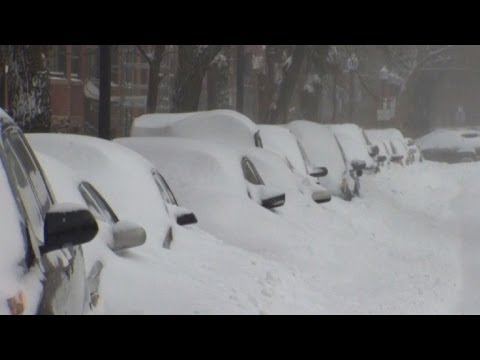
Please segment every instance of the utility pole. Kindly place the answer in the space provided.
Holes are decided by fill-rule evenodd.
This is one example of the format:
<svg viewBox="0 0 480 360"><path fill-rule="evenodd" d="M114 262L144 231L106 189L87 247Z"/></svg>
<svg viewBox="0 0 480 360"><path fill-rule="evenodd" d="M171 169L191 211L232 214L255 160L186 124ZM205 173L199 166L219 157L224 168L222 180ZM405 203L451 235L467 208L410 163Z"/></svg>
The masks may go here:
<svg viewBox="0 0 480 360"><path fill-rule="evenodd" d="M245 60L244 45L237 45L237 54L236 85L237 89L236 96L236 111L243 113L244 109L244 80L245 64Z"/></svg>
<svg viewBox="0 0 480 360"><path fill-rule="evenodd" d="M99 45L100 53L100 75L99 98L98 130L99 137L108 140L111 138L110 129L110 119L111 81L111 45Z"/></svg>

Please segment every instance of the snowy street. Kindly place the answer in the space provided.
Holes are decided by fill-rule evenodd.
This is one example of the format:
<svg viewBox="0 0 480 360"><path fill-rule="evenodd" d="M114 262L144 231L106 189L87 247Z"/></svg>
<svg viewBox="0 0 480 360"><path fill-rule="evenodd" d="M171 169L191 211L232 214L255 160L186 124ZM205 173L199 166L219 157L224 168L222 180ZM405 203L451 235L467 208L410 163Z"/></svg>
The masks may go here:
<svg viewBox="0 0 480 360"><path fill-rule="evenodd" d="M207 236L201 245L196 238L171 252L146 253L143 248L135 249L136 254L119 260L112 258L106 270L101 292L105 313L205 313L266 314L284 313L357 314L437 314L480 313L480 291L476 288L480 250L476 235L480 226L476 220L478 186L474 181L480 174L480 163L452 165L424 162L404 168L393 166L374 176L365 176L362 184L363 195L349 203L334 197L331 202L300 216L313 235L309 244L299 244L296 255L289 261L276 261L214 240ZM115 266L129 267L131 271L123 271L120 281ZM145 282L145 272L148 268L152 282Z"/></svg>

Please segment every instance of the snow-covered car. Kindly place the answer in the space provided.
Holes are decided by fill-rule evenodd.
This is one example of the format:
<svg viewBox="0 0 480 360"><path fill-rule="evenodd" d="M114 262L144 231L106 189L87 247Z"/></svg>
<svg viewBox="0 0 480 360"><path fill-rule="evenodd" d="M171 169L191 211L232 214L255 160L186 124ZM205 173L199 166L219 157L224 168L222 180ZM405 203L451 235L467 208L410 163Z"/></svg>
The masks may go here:
<svg viewBox="0 0 480 360"><path fill-rule="evenodd" d="M159 137L121 138L113 140L136 151L150 160L163 172L179 200L195 212L202 227L218 238L247 250L282 258L294 256L291 252L291 247L295 246L297 239L304 238L304 231L301 226L278 214L286 202L285 194L264 180L273 174L263 174L257 167L257 160L261 158L269 162L273 155L280 162L281 158L270 152L260 149L248 149L230 148L222 144L197 140Z"/></svg>
<svg viewBox="0 0 480 360"><path fill-rule="evenodd" d="M32 149L19 128L5 112L0 109L0 192L2 241L0 241L0 295L3 299L0 303L0 314L83 314L89 311L90 299L81 244L85 244L94 238L98 231L98 225L89 210L79 204L71 203L57 203L46 176Z"/></svg>
<svg viewBox="0 0 480 360"><path fill-rule="evenodd" d="M28 138L34 149L50 156L75 170L79 178L95 187L120 219L128 219L130 223L126 227L132 229L133 223L137 224L145 230L147 238L145 244L154 246L158 244L165 248L171 248L175 242L175 227L193 224L197 222L195 215L189 210L179 207L174 196L161 174L153 164L135 152L114 142L88 136L65 134L29 134Z"/></svg>
<svg viewBox="0 0 480 360"><path fill-rule="evenodd" d="M392 156L392 152L389 141L385 140L381 133L380 133L375 130L365 129L363 132L367 142L373 146L376 146L378 150L378 153L376 157L377 162L379 166L384 166L389 164Z"/></svg>
<svg viewBox="0 0 480 360"><path fill-rule="evenodd" d="M65 202L74 202L86 205L95 218L99 227L104 227L108 235L101 239L112 251L117 252L143 245L146 239L146 232L141 226L127 220L120 220L114 210L97 189L88 180L83 180L75 173L73 169L68 167L63 163L49 156L37 151L36 155L49 179L55 197Z"/></svg>
<svg viewBox="0 0 480 360"><path fill-rule="evenodd" d="M328 175L328 169L324 167L314 167L310 162L302 146L293 134L287 128L276 125L259 125L264 148L273 152L284 159L291 171L296 175L303 186L311 189L312 197L315 202L320 203L330 201L331 195L329 191L320 185L318 178Z"/></svg>
<svg viewBox="0 0 480 360"><path fill-rule="evenodd" d="M417 139L416 143L420 149L424 158L427 160L450 163L466 162L470 162L479 160L480 152L480 131L474 129L462 128L441 128L433 131L424 136Z"/></svg>
<svg viewBox="0 0 480 360"><path fill-rule="evenodd" d="M289 123L287 127L297 138L301 144L312 164L317 167L326 167L329 173L325 176L318 179L322 185L334 195L341 197L346 200L350 200L359 193L359 178L364 164L352 164L360 167L354 171L347 163L337 139L328 126L305 120L297 120Z"/></svg>
<svg viewBox="0 0 480 360"><path fill-rule="evenodd" d="M191 116L197 114L196 112L189 112L187 113L158 113L144 114L134 119L130 129L130 137L149 136L162 136L162 128Z"/></svg>
<svg viewBox="0 0 480 360"><path fill-rule="evenodd" d="M337 138L346 159L347 164L364 163L365 165L363 170L372 173L378 172L378 167L373 158L378 154L378 146L373 145L369 146L364 136L361 128L355 124L333 124L328 126Z"/></svg>
<svg viewBox="0 0 480 360"><path fill-rule="evenodd" d="M134 121L130 133L132 137L143 136L153 136L178 137L219 142L227 144L230 146L253 147L262 147L262 142L258 126L247 117L242 114L232 110L212 110L193 113L161 114L152 114L138 118Z"/></svg>
<svg viewBox="0 0 480 360"><path fill-rule="evenodd" d="M370 138L372 142L377 144L381 148L379 142L385 143L390 153L389 160L391 163L395 163L399 164L403 166L411 163L411 159L412 153L407 146L406 141L402 133L397 129L391 128L386 129L374 129L366 130L366 135Z"/></svg>

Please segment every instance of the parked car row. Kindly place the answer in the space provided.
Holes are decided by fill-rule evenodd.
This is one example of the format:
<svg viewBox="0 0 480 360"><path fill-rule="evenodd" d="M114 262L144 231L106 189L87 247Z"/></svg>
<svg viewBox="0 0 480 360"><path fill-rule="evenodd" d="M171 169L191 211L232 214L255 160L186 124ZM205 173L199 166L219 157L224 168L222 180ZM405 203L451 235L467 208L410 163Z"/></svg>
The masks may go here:
<svg viewBox="0 0 480 360"><path fill-rule="evenodd" d="M39 313L54 314L81 314L96 310L104 265L102 257L83 259L91 246L101 244L113 254L121 256L139 247L150 246L173 250L178 246L178 233L185 231L195 234L206 231L222 240L251 251L269 253L278 258L292 252L275 239L280 232L293 241L303 229L287 219L281 208L287 203L295 208L307 208L331 201L332 195L348 200L360 195L360 178L365 174L374 174L390 163L408 164L417 160L412 149L416 145L404 139L395 130L363 130L355 124L329 125L300 120L284 125L257 125L245 116L229 109L181 114L150 114L139 117L133 123L130 137L109 141L82 135L60 134L23 134L8 114L0 111L0 157L3 167L0 172L1 202L12 206L2 206L2 224L8 239L2 242L4 256L0 260L3 275L0 293L6 300L1 312L15 314Z"/></svg>

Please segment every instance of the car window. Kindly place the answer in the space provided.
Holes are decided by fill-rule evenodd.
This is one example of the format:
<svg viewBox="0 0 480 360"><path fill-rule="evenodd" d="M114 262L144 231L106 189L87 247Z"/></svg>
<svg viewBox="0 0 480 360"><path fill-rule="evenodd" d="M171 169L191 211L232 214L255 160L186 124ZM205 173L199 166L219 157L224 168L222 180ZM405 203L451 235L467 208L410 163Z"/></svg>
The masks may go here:
<svg viewBox="0 0 480 360"><path fill-rule="evenodd" d="M306 173L308 173L308 169L307 166L310 165L311 165L306 152L302 144L297 139L297 144L301 154L304 161L305 169Z"/></svg>
<svg viewBox="0 0 480 360"><path fill-rule="evenodd" d="M5 142L7 146L9 146L14 153L19 163L21 163L32 186L37 199L38 205L40 206L42 218L44 218L48 210L53 202L53 198L48 188L47 183L39 166L31 150L24 140L20 132L13 128L12 130L7 132L5 136Z"/></svg>
<svg viewBox="0 0 480 360"><path fill-rule="evenodd" d="M466 133L462 134L462 137L467 138L474 138L479 137L479 134L477 133Z"/></svg>
<svg viewBox="0 0 480 360"><path fill-rule="evenodd" d="M386 143L384 142L382 143L385 149L387 154L388 154L390 157L391 153Z"/></svg>
<svg viewBox="0 0 480 360"><path fill-rule="evenodd" d="M261 132L257 131L254 136L254 140L255 144L256 147L263 148L263 145L262 140L260 134L260 133Z"/></svg>
<svg viewBox="0 0 480 360"><path fill-rule="evenodd" d="M178 206L177 200L176 199L166 181L163 177L156 169L152 170L152 174L158 187L165 202L169 204Z"/></svg>
<svg viewBox="0 0 480 360"><path fill-rule="evenodd" d="M392 150L393 155L397 155L398 153L397 149L393 142L394 141L389 140L391 141L389 142Z"/></svg>
<svg viewBox="0 0 480 360"><path fill-rule="evenodd" d="M348 170L349 166L346 155L342 146L336 135L334 135L335 140L340 150L344 163Z"/></svg>
<svg viewBox="0 0 480 360"><path fill-rule="evenodd" d="M249 182L255 185L264 185L264 183L257 170L254 165L248 158L244 157L241 162L243 174L244 174L244 178Z"/></svg>
<svg viewBox="0 0 480 360"><path fill-rule="evenodd" d="M15 191L17 203L21 205L27 219L29 229L28 230L29 234L34 236L38 246L42 244L44 239L43 235L44 213L45 210L40 206L34 189L30 181L30 178L28 173L20 159L19 155L14 151L11 141L5 140L5 153L8 164L8 176L12 179L11 183L15 186Z"/></svg>
<svg viewBox="0 0 480 360"><path fill-rule="evenodd" d="M118 218L106 201L95 188L94 186L87 182L82 182L79 186L79 190L81 194L94 216L100 219L102 219L113 224L119 222Z"/></svg>
<svg viewBox="0 0 480 360"><path fill-rule="evenodd" d="M372 145L372 144L369 140L366 134L365 130L362 130L362 133L365 140L367 144L368 145Z"/></svg>

